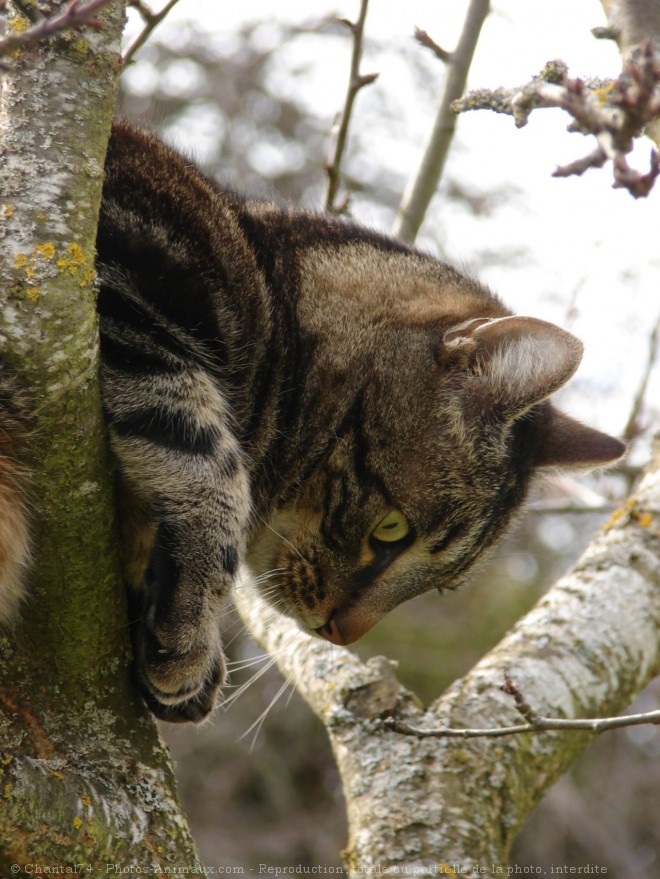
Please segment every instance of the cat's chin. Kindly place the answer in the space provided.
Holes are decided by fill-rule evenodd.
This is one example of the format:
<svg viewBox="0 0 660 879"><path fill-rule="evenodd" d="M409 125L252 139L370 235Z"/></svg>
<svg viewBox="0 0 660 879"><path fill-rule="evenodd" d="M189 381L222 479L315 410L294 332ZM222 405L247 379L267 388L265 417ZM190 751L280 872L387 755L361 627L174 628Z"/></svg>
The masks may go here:
<svg viewBox="0 0 660 879"><path fill-rule="evenodd" d="M353 606L333 612L327 622L322 626L315 629L316 633L331 643L342 646L346 646L358 640L365 634L381 619L383 614L357 606Z"/></svg>

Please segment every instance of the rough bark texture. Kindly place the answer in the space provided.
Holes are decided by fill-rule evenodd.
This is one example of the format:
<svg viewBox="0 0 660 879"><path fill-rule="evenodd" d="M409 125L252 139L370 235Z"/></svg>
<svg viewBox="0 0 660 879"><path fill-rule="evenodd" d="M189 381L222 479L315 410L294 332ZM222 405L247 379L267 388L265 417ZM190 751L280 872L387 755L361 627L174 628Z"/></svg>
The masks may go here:
<svg viewBox="0 0 660 879"><path fill-rule="evenodd" d="M0 102L0 357L15 368L29 394L34 417L29 445L35 548L29 595L17 626L0 636L0 873L7 876L12 866L103 865L110 860L124 866L154 863L194 866L198 861L176 798L170 765L153 722L134 693L129 676L126 616L113 521L111 473L105 452L98 393L94 271L94 245L104 156L114 102L124 5L118 0L101 13L104 29L70 32L14 54L5 73ZM34 3L10 6L9 28L26 28ZM50 4L53 13L66 4Z"/></svg>
<svg viewBox="0 0 660 879"><path fill-rule="evenodd" d="M610 27L616 35L616 40L624 62L637 47L646 40L651 40L658 59L660 56L660 4L655 0L600 0L604 10ZM660 148L660 121L656 120L648 126L647 134L655 143Z"/></svg>
<svg viewBox="0 0 660 879"><path fill-rule="evenodd" d="M513 839L538 800L591 742L590 734L570 732L463 741L411 738L387 730L381 720L391 714L418 727L470 727L507 726L521 721L511 698L499 690L506 672L512 676L533 708L541 714L571 718L612 714L622 710L660 667L660 448L656 448L655 459L637 493L615 514L574 567L470 674L458 681L426 710L399 684L387 659L379 658L363 664L348 651L298 634L294 625L248 595L247 590L237 590L240 613L256 639L278 658L278 663L326 725L342 778L347 802L350 838L344 857L351 876L359 876L368 866L431 870L438 864L459 865L462 870L506 863Z"/></svg>

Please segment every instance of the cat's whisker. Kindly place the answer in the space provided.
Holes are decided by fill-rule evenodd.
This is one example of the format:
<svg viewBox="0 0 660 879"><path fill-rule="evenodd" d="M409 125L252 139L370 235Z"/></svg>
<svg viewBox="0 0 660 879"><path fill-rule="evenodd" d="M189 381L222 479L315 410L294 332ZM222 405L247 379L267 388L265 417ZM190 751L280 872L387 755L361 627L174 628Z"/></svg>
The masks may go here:
<svg viewBox="0 0 660 879"><path fill-rule="evenodd" d="M284 543L288 546L304 561L304 557L295 545L280 533L266 520L259 514L257 514L257 518L270 530Z"/></svg>
<svg viewBox="0 0 660 879"><path fill-rule="evenodd" d="M250 745L250 751L256 743L257 738L265 720L270 711L285 692L290 688L289 701L294 690L294 685L292 680L287 677L282 684L266 707L253 723L243 732L238 741L244 740L254 729L254 736Z"/></svg>

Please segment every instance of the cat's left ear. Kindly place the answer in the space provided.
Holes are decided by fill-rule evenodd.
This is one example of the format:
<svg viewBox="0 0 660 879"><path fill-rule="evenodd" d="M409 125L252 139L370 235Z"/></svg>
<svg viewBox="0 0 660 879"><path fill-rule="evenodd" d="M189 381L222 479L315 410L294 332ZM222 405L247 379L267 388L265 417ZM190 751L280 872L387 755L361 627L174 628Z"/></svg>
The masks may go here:
<svg viewBox="0 0 660 879"><path fill-rule="evenodd" d="M482 399L482 403L498 410L507 419L517 418L532 406L542 401L566 383L576 370L582 358L583 345L576 337L552 323L525 316L512 316L495 319L477 318L453 327L444 334L445 352L462 356L467 360L468 371L478 379L478 386L472 388Z"/></svg>
<svg viewBox="0 0 660 879"><path fill-rule="evenodd" d="M444 334L445 351L463 355L474 378L469 393L478 398L479 409L497 410L506 420L513 420L521 416L531 407L543 401L567 382L574 373L582 359L583 345L577 338L554 324L530 317L512 316L495 319L478 318L453 327ZM540 467L586 467L603 466L622 457L626 446L617 439L588 427L548 405L541 446L538 450L536 464Z"/></svg>

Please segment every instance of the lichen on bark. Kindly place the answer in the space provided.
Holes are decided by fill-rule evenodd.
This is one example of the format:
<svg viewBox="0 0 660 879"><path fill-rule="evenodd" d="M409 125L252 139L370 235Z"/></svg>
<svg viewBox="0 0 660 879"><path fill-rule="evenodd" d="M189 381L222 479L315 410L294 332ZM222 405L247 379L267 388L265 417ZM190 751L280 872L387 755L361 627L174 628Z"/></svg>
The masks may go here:
<svg viewBox="0 0 660 879"><path fill-rule="evenodd" d="M34 547L28 594L17 624L0 635L0 875L14 864L86 863L95 866L112 859L125 865L151 863L196 867L198 859L177 799L171 767L153 721L132 688L125 605L114 521L112 469L108 460L99 401L94 276L95 237L104 161L120 64L119 44L125 4L115 1L100 14L104 28L65 33L14 54L6 68L0 100L0 358L15 371L30 403L30 429L24 460L29 465Z"/></svg>

